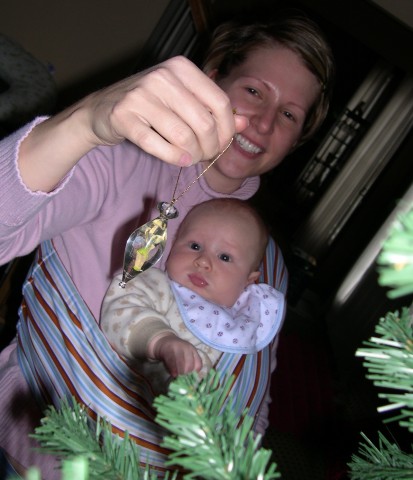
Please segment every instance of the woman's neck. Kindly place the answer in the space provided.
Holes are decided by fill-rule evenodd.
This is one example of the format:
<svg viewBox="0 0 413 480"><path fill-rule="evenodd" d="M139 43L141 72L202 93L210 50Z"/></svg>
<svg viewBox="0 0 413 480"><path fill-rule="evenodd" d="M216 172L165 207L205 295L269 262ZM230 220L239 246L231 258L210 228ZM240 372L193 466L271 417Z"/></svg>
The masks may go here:
<svg viewBox="0 0 413 480"><path fill-rule="evenodd" d="M240 188L243 183L245 179L234 179L227 177L223 175L213 167L211 167L205 172L204 176L208 184L211 189L218 193L227 194L232 194Z"/></svg>

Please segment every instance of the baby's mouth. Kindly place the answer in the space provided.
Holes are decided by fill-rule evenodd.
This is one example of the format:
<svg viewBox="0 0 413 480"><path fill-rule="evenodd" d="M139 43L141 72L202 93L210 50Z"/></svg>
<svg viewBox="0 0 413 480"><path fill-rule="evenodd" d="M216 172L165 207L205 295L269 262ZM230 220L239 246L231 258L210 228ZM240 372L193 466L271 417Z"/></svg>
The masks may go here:
<svg viewBox="0 0 413 480"><path fill-rule="evenodd" d="M208 283L202 276L194 274L189 274L188 277L191 282L194 286L201 287L205 287L209 284Z"/></svg>

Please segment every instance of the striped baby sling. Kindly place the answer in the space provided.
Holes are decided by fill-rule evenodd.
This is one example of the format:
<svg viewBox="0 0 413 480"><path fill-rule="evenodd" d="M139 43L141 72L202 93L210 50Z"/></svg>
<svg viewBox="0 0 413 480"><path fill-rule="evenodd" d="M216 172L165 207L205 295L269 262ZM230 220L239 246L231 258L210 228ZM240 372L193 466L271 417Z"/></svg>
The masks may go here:
<svg viewBox="0 0 413 480"><path fill-rule="evenodd" d="M43 407L50 404L59 405L59 399L72 396L86 407L92 420L96 420L98 416L106 418L111 424L113 433L123 436L126 430L139 447L141 465L147 464L160 473L166 470L164 464L169 451L160 446L165 432L155 421L156 412L152 405L154 398L149 382L124 361L111 347L60 260L51 241L46 241L40 246L23 288L23 300L18 328L19 349L19 361L27 381ZM231 392L231 398L236 399L239 413L248 407L250 415L257 416L269 386L270 376L270 347L266 348L257 354L247 355L224 353L214 368L224 376L232 373L235 377ZM268 261L263 269L263 281L273 284L273 272L283 268L275 287L285 292L286 274L282 258L276 258L280 254L273 244Z"/></svg>

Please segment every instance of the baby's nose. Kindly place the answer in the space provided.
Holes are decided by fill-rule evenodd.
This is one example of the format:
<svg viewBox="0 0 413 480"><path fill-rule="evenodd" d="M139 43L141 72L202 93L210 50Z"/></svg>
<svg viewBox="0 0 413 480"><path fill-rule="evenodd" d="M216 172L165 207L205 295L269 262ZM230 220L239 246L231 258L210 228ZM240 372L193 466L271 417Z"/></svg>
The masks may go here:
<svg viewBox="0 0 413 480"><path fill-rule="evenodd" d="M211 263L209 257L205 254L203 253L196 258L195 262L198 267L206 269L210 269L211 267Z"/></svg>

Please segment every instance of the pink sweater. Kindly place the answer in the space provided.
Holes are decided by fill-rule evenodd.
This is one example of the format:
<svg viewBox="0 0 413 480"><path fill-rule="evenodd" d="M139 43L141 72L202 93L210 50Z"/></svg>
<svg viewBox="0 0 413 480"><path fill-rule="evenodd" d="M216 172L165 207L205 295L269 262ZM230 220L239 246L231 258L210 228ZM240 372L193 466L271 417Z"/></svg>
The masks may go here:
<svg viewBox="0 0 413 480"><path fill-rule="evenodd" d="M38 119L1 142L0 147L0 265L30 252L43 240L52 239L62 261L94 316L98 319L102 300L112 277L121 271L125 244L129 234L138 226L158 215L157 202L171 200L179 168L162 162L126 141L117 146L96 148L83 158L53 193L31 192L21 180L16 163L20 143L42 119ZM0 354L0 446L4 448L23 465L28 466L35 464L41 465L45 479L60 478L53 470L53 460L44 455L40 457L30 449L34 442L28 439L27 434L32 433L34 423L39 415L29 389L17 361L16 344L13 343ZM168 237L173 237L180 221L192 206L210 198L224 196L212 190L202 177L176 204L181 216L168 222ZM202 169L202 165L182 169L177 191L178 195L195 179ZM255 177L246 180L240 189L231 196L243 199L249 199L258 189L259 179ZM267 421L269 396L261 411L262 421L260 430L264 431ZM26 413L16 421L13 411L17 408ZM275 369L275 350L272 364ZM30 418L29 407L33 410ZM168 248L163 258L167 258Z"/></svg>

